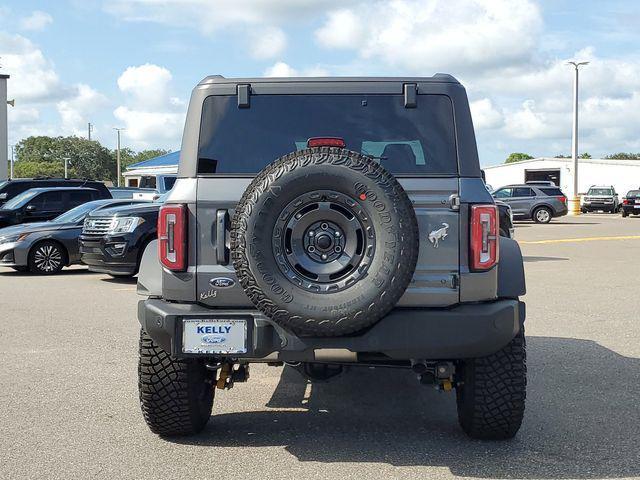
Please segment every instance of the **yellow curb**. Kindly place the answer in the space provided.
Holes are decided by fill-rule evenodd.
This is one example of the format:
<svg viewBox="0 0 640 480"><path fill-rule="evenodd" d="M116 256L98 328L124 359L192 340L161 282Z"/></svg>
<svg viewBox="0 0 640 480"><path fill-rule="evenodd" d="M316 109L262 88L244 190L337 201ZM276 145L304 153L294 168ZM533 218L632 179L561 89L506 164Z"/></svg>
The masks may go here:
<svg viewBox="0 0 640 480"><path fill-rule="evenodd" d="M635 240L640 239L640 235L633 235L631 236L614 236L592 237L575 238L561 239L541 240L537 241L519 241L518 244L542 244L563 243L582 242L597 241L620 240Z"/></svg>

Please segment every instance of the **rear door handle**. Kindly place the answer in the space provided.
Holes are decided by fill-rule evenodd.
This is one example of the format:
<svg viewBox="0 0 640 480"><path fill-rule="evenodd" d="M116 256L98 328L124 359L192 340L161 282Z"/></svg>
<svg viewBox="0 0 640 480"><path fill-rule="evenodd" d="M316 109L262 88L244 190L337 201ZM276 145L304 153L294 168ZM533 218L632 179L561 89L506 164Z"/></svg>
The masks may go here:
<svg viewBox="0 0 640 480"><path fill-rule="evenodd" d="M229 254L230 248L228 239L229 221L229 217L228 210L224 209L216 211L216 263L222 265L227 265L229 262Z"/></svg>

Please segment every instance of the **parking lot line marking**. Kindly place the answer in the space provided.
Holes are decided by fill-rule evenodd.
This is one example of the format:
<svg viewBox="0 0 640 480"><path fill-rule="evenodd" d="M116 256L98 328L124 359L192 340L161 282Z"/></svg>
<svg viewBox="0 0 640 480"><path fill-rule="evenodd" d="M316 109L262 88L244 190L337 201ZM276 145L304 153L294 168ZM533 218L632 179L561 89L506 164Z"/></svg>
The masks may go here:
<svg viewBox="0 0 640 480"><path fill-rule="evenodd" d="M572 238L560 239L556 239L533 241L520 241L519 244L542 244L563 243L582 242L597 241L620 240L636 240L640 239L640 235L632 235L630 236L610 236L592 237Z"/></svg>
<svg viewBox="0 0 640 480"><path fill-rule="evenodd" d="M138 288L134 287L129 287L127 288L119 288L113 290L115 291L134 291Z"/></svg>

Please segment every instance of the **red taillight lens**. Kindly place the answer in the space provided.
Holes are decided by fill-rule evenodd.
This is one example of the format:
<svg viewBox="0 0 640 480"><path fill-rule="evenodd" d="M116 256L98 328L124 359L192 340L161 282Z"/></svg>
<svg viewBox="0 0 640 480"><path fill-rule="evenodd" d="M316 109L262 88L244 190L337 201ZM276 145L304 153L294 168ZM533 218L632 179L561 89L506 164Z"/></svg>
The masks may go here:
<svg viewBox="0 0 640 480"><path fill-rule="evenodd" d="M307 148L318 147L324 147L322 146L344 148L346 145L345 141L341 138L335 137L314 137L308 139L307 144Z"/></svg>
<svg viewBox="0 0 640 480"><path fill-rule="evenodd" d="M565 203L567 202L567 198L563 195L557 197L559 201L563 202L561 203Z"/></svg>
<svg viewBox="0 0 640 480"><path fill-rule="evenodd" d="M627 199L623 199L623 204L626 205L630 204L629 200Z"/></svg>
<svg viewBox="0 0 640 480"><path fill-rule="evenodd" d="M183 271L186 269L187 241L187 210L185 205L165 205L160 208L158 222L159 258L163 266L173 271Z"/></svg>
<svg viewBox="0 0 640 480"><path fill-rule="evenodd" d="M499 254L498 217L498 208L494 205L472 205L471 210L470 247L470 266L472 270L478 271L487 270L493 267L498 261Z"/></svg>

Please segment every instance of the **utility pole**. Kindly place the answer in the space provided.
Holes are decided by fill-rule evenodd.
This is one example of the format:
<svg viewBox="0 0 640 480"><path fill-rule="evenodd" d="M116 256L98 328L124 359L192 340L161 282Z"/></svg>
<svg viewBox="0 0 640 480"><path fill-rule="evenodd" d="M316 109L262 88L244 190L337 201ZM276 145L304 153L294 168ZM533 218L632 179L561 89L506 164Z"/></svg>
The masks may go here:
<svg viewBox="0 0 640 480"><path fill-rule="evenodd" d="M64 178L67 179L68 179L68 162L70 158L68 157L63 157L64 165Z"/></svg>
<svg viewBox="0 0 640 480"><path fill-rule="evenodd" d="M578 96L579 74L579 67L584 66L589 64L589 62L579 62L571 61L567 63L574 66L573 107L573 122L572 145L573 180L573 191L569 200L569 215L580 215L580 199L578 195L579 191L578 180Z"/></svg>
<svg viewBox="0 0 640 480"><path fill-rule="evenodd" d="M93 126L90 121L89 123L88 121L88 140L91 141L91 134L93 130Z"/></svg>
<svg viewBox="0 0 640 480"><path fill-rule="evenodd" d="M121 181L121 141L121 137L120 132L126 129L117 127L113 129L117 131L117 143L116 160L117 166L116 164L117 176L117 187L120 187Z"/></svg>

